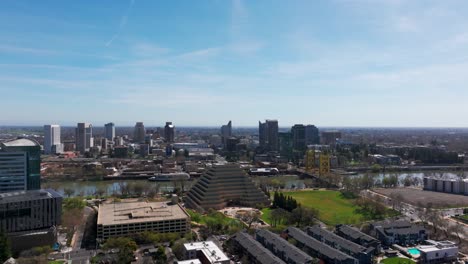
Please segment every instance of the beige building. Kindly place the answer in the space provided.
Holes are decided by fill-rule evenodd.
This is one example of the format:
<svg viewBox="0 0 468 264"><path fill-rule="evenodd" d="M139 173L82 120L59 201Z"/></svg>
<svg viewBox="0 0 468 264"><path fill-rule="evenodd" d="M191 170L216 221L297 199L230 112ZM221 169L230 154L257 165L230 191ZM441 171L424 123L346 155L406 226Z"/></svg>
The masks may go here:
<svg viewBox="0 0 468 264"><path fill-rule="evenodd" d="M211 209L219 210L225 207L237 205L250 207L263 206L268 206L270 202L269 198L256 186L249 176L240 168L238 164L230 164L226 165L215 165L206 171L190 190L185 198L185 203L187 208L191 208L202 212Z"/></svg>
<svg viewBox="0 0 468 264"><path fill-rule="evenodd" d="M121 202L101 204L99 208L97 227L97 238L103 240L112 237L117 237L147 231L162 233L186 233L190 231L190 217L186 211L178 204L172 204L165 202L154 202L140 201L133 199L128 199Z"/></svg>

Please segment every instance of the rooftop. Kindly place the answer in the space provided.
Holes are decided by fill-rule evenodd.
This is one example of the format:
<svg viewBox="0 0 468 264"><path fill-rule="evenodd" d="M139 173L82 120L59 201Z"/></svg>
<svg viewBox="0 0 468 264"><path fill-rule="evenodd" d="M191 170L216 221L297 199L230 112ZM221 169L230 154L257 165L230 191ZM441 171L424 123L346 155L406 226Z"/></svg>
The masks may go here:
<svg viewBox="0 0 468 264"><path fill-rule="evenodd" d="M115 225L132 223L136 223L158 221L182 219L189 218L189 216L183 208L179 204L171 205L166 202L154 202L140 201L129 199L121 202L100 204L99 208L98 221L98 225Z"/></svg>
<svg viewBox="0 0 468 264"><path fill-rule="evenodd" d="M190 259L192 260L188 260L178 261L177 264L202 264L200 260L196 259Z"/></svg>
<svg viewBox="0 0 468 264"><path fill-rule="evenodd" d="M309 248L314 249L322 255L328 258L333 259L339 261L345 261L351 259L356 260L352 257L323 243L308 235L299 229L294 227L288 227L286 231L291 237L303 244Z"/></svg>
<svg viewBox="0 0 468 264"><path fill-rule="evenodd" d="M7 147L11 147L26 146L40 146L38 142L32 139L24 138L19 138L21 139L11 140L13 141L4 142L1 144Z"/></svg>
<svg viewBox="0 0 468 264"><path fill-rule="evenodd" d="M286 264L282 260L274 255L274 254L264 247L250 235L244 232L237 232L232 238L247 251L248 251L250 255L254 256L257 261L262 264Z"/></svg>
<svg viewBox="0 0 468 264"><path fill-rule="evenodd" d="M256 231L256 236L262 237L268 243L274 244L275 248L284 252L284 254L288 259L292 259L296 263L309 263L312 261L312 257L307 254L298 248L291 244L289 242L278 235L273 233L270 231L264 229L260 229Z"/></svg>
<svg viewBox="0 0 468 264"><path fill-rule="evenodd" d="M39 190L21 191L4 193L0 194L0 204L3 203L19 202L24 201L36 200L52 198L61 198L62 196L58 193L53 190L49 189L45 189L47 190Z"/></svg>
<svg viewBox="0 0 468 264"><path fill-rule="evenodd" d="M378 241L378 240L360 231L353 227L346 225L339 225L338 227L337 225L337 230L345 234L353 239L359 239L362 241L370 242L373 241Z"/></svg>
<svg viewBox="0 0 468 264"><path fill-rule="evenodd" d="M206 257L211 263L223 262L224 261L229 261L229 259L224 253L214 242L210 241L205 241L201 242L195 242L183 244L186 251L192 251L194 250L203 252L203 253Z"/></svg>
<svg viewBox="0 0 468 264"><path fill-rule="evenodd" d="M308 227L306 231L310 235L314 237L320 237L322 238L317 240L322 240L327 241L327 242L332 244L336 244L338 247L343 248L353 253L353 254L366 253L367 249L364 247L355 243L345 239L333 233L318 226L311 226L313 227Z"/></svg>

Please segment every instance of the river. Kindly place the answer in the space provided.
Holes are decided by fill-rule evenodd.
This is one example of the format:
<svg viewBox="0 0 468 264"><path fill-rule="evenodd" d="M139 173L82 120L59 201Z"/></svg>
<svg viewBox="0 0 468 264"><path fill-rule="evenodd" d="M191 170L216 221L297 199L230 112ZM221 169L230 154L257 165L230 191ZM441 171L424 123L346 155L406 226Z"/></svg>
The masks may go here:
<svg viewBox="0 0 468 264"><path fill-rule="evenodd" d="M50 188L56 190L63 195L66 188L74 191L73 196L90 196L95 194L97 190L103 190L108 195L119 194L122 186L127 186L136 183L143 183L148 186L155 187L159 185L159 189L161 192L172 191L174 187L172 182L151 182L143 180L118 180L114 181L66 181L42 182L42 188ZM343 176L346 177L361 177L367 174L375 176L375 180L381 180L385 177L394 176L398 176L401 184L406 177L419 179L419 182L422 183L422 178L426 176L432 176L448 178L456 178L462 172L442 172L438 171L434 172L428 171L423 172L402 172L380 173L362 173L352 176ZM283 186L284 188L291 189L301 189L305 187L304 180L294 175L287 175L285 176L276 176L268 177L268 181L276 181L277 185ZM189 189L195 181L187 181L185 184L185 189ZM254 177L253 180L257 183L261 183L263 178L267 177ZM468 174L468 173L464 173L465 178Z"/></svg>

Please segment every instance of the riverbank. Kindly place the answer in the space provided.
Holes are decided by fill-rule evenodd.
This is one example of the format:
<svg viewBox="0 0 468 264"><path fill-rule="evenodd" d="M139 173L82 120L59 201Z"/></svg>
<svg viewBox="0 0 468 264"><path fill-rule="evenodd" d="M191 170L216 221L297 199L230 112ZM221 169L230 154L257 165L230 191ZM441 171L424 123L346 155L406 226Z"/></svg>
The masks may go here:
<svg viewBox="0 0 468 264"><path fill-rule="evenodd" d="M410 172L433 171L461 171L468 170L468 164L460 164L456 165L432 165L410 166L386 166L382 167L376 171L376 168L372 166L360 167L347 167L340 169L346 172L371 172L375 173L382 172Z"/></svg>

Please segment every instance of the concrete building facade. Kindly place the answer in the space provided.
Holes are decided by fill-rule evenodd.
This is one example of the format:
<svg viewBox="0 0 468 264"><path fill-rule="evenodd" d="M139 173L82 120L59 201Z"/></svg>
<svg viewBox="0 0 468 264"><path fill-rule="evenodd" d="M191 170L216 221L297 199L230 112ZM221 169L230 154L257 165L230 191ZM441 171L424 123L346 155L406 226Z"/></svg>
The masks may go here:
<svg viewBox="0 0 468 264"><path fill-rule="evenodd" d="M137 122L134 128L134 130L133 141L137 143L144 143L145 139L146 132L145 127L143 123L144 122Z"/></svg>
<svg viewBox="0 0 468 264"><path fill-rule="evenodd" d="M170 204L166 202L152 202L133 200L122 200L121 202L107 203L101 204L99 208L97 224L97 239L104 240L113 237L125 236L146 231L162 233L177 233L184 234L190 231L190 217L180 204Z"/></svg>
<svg viewBox="0 0 468 264"><path fill-rule="evenodd" d="M265 150L272 151L278 151L279 149L279 140L278 135L279 131L278 126L278 121L276 120L266 120L264 124L259 121L259 139L260 147L264 148Z"/></svg>
<svg viewBox="0 0 468 264"><path fill-rule="evenodd" d="M231 137L232 135L232 122L230 121L229 120L228 124L224 125L221 126L221 140L224 147L225 149L227 144L227 139Z"/></svg>
<svg viewBox="0 0 468 264"><path fill-rule="evenodd" d="M88 123L78 123L77 126L75 135L76 149L78 151L82 154L83 154L91 149L90 148L94 146L94 140L93 136L92 125Z"/></svg>
<svg viewBox="0 0 468 264"><path fill-rule="evenodd" d="M219 210L231 205L239 205L253 207L260 205L266 206L270 204L270 200L253 182L237 164L229 164L227 165L214 165L206 171L192 187L185 198L185 203L187 207L203 212L212 209Z"/></svg>
<svg viewBox="0 0 468 264"><path fill-rule="evenodd" d="M44 153L47 154L59 154L63 152L63 145L61 142L61 130L59 125L44 125Z"/></svg>

